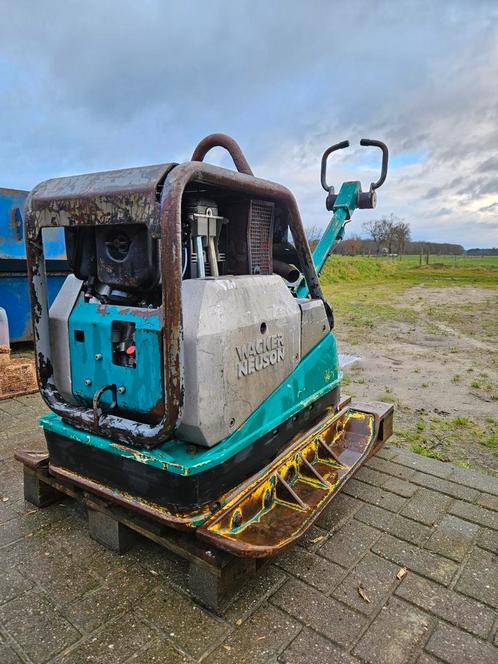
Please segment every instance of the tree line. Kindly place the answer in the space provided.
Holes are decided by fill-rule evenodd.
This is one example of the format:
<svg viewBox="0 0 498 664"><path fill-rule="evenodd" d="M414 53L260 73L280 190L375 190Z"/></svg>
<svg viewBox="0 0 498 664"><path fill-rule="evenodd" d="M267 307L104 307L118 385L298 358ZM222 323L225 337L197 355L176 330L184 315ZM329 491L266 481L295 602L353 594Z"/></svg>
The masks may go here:
<svg viewBox="0 0 498 664"><path fill-rule="evenodd" d="M390 255L394 254L401 255L405 254L460 255L466 253L464 248L461 244L418 241L412 241L410 225L402 219L392 214L378 219L365 222L362 226L364 233L367 237L362 237L357 234L339 243L333 253L344 255ZM315 247L321 236L323 230L315 226L307 228L307 235L311 248Z"/></svg>

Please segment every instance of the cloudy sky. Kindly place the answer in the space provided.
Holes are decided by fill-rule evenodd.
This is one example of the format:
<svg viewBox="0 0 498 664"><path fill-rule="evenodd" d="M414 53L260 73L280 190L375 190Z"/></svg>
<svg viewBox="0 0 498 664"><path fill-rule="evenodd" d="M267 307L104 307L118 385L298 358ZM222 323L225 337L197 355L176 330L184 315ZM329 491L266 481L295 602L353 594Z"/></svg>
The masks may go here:
<svg viewBox="0 0 498 664"><path fill-rule="evenodd" d="M256 174L288 185L297 196L306 225L326 225L328 218L319 181L319 164L322 151L330 144L348 138L355 148L335 159L329 173L330 180L361 179L365 189L377 175L377 151L356 147L363 136L387 141L392 156L388 180L379 193L377 210L357 212L349 231L360 231L363 220L393 212L410 222L414 239L460 242L466 246L498 246L498 0L379 1L263 0L70 0L0 0L0 186L28 189L53 176L188 159L197 141L214 130L229 133L240 142ZM220 149L209 156L216 164L229 165Z"/></svg>

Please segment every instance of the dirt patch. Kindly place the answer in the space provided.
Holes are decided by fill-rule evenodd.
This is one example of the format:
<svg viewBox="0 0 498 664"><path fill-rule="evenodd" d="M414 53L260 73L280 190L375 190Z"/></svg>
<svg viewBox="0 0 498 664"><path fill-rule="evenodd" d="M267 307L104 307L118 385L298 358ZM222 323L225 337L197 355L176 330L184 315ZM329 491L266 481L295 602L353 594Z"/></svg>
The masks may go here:
<svg viewBox="0 0 498 664"><path fill-rule="evenodd" d="M391 306L416 311L417 315L408 322L379 318L371 329L363 331L361 340L353 346L348 343L352 332L358 333L358 328L351 329L351 322L338 317L336 330L341 352L351 352L362 357L361 363L347 369L345 390L357 397L392 401L397 403L394 443L422 453L494 473L498 473L498 443L496 436L498 413L498 311L496 290L471 287L431 288L416 286L397 296L394 302L388 301ZM459 307L463 312L463 319L459 314Z"/></svg>
<svg viewBox="0 0 498 664"><path fill-rule="evenodd" d="M423 284L413 287L404 293L403 298L403 304L412 306L416 310L420 310L427 305L457 305L470 302L478 303L496 299L496 295L495 291L489 289L470 286L458 286L438 288L436 287L428 287Z"/></svg>

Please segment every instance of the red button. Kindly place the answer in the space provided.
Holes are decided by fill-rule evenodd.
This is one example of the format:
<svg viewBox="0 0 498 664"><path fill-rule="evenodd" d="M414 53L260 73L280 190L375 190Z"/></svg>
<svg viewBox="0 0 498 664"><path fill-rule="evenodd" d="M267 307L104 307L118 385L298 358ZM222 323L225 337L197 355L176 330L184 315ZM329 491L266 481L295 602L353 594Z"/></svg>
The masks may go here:
<svg viewBox="0 0 498 664"><path fill-rule="evenodd" d="M136 348L136 347L132 345L127 348L125 352L126 352L127 355L131 355L135 354Z"/></svg>

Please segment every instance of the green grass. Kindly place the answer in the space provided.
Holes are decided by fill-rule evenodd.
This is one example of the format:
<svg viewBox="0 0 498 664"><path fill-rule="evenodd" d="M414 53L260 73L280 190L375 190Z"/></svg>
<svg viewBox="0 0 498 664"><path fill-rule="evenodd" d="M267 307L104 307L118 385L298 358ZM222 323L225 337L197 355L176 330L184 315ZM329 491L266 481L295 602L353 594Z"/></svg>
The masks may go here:
<svg viewBox="0 0 498 664"><path fill-rule="evenodd" d="M422 443L414 443L412 446L412 450L416 453L421 455L427 457L443 461L447 460L445 456L441 453L434 450L432 450L427 447Z"/></svg>
<svg viewBox="0 0 498 664"><path fill-rule="evenodd" d="M460 427L468 427L472 425L470 418L463 416L457 416L457 417L450 421L453 426Z"/></svg>
<svg viewBox="0 0 498 664"><path fill-rule="evenodd" d="M470 462L473 458L472 448L476 443L481 446L492 450L494 456L498 459L498 435L496 431L496 421L491 417L487 417L482 421L463 416L451 418L435 415L416 421L413 427L406 430L396 432L396 436L407 442L413 451L424 456L446 461L450 459L456 462Z"/></svg>
<svg viewBox="0 0 498 664"><path fill-rule="evenodd" d="M496 285L498 278L498 256L479 257L457 256L432 256L429 265L419 266L419 256L411 255L396 258L384 257L348 256L332 255L328 261L322 273L321 280L324 286L340 283L345 286L350 282L374 282L378 284L384 282L406 282L405 286L423 283L427 285L442 285L449 284Z"/></svg>
<svg viewBox="0 0 498 664"><path fill-rule="evenodd" d="M489 288L491 300L498 283L498 257L457 257L456 265L452 256L439 256L437 264L419 267L418 256L406 256L399 258L358 256L354 257L332 255L327 262L321 276L321 281L326 296L333 305L337 315L338 333L343 329L348 330L348 343L354 345L362 342L365 336L371 337L379 323L389 321L392 325L403 324L414 328L423 318L426 332L451 339L451 335L440 327L441 323L461 333L492 341L496 335L496 312L498 307L488 301L440 303L424 307L418 311L412 302L405 303L403 295L409 288L422 285L426 288L452 286L473 286ZM449 346L448 352L458 353L458 347Z"/></svg>

